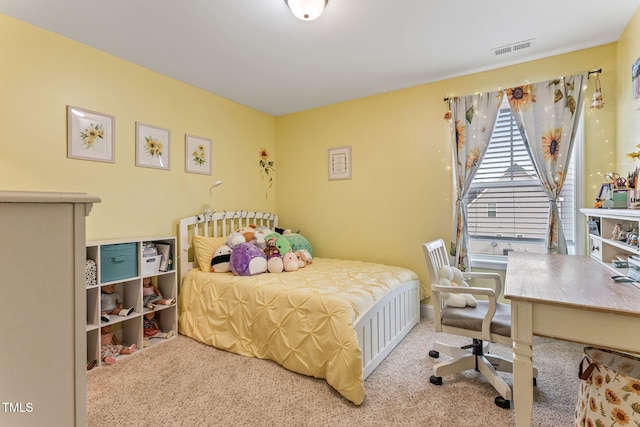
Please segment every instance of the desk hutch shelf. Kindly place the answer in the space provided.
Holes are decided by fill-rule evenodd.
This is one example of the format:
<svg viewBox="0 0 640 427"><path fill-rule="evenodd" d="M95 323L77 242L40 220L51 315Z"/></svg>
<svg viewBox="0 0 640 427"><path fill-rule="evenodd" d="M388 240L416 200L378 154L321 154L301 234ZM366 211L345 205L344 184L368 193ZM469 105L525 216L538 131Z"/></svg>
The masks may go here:
<svg viewBox="0 0 640 427"><path fill-rule="evenodd" d="M586 217L589 233L588 252L591 257L607 267L617 274L622 275L629 275L629 268L614 266L614 261L621 261L628 260L630 268L640 270L640 251L637 237L640 230L640 210L626 209L580 209ZM614 239L614 229L618 223L622 232L620 237ZM633 242L628 242L628 234L635 234L636 238Z"/></svg>

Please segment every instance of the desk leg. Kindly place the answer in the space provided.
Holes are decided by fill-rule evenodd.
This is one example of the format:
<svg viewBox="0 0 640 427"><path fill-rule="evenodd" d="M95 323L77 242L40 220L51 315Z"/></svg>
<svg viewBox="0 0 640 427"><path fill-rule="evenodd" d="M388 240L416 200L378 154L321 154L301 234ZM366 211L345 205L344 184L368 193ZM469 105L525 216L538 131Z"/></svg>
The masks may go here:
<svg viewBox="0 0 640 427"><path fill-rule="evenodd" d="M533 382L532 341L533 337L532 328L532 307L530 303L515 301L511 301L512 321L513 357L513 391L516 422L516 426L521 427L527 427L531 425L532 410L533 402Z"/></svg>

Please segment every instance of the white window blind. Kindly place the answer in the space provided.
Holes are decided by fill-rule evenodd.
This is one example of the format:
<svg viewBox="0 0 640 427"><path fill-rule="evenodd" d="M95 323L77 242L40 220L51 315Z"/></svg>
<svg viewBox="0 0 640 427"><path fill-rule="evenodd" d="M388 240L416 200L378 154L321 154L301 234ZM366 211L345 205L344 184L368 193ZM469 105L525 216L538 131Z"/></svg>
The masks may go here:
<svg viewBox="0 0 640 427"><path fill-rule="evenodd" d="M549 206L549 200L537 176L532 162L506 100L499 113L489 146L465 199L467 207L467 222L470 238L470 248L471 254L504 256L511 250L520 251L545 252L544 240L546 235ZM572 161L558 205L565 235L569 246L573 245L575 229L574 214L575 208L573 155Z"/></svg>

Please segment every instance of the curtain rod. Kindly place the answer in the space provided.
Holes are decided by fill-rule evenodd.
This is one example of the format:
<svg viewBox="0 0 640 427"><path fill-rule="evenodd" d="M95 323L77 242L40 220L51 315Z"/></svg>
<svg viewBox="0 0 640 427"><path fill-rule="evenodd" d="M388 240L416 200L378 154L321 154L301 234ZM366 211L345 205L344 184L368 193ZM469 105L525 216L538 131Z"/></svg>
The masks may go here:
<svg viewBox="0 0 640 427"><path fill-rule="evenodd" d="M589 71L588 74L588 78L593 74L601 74L602 72L602 68L598 68L600 69ZM450 97L445 97L444 100L444 102L446 102L450 100Z"/></svg>
<svg viewBox="0 0 640 427"><path fill-rule="evenodd" d="M599 68L601 69L590 71L588 73L588 78L589 78L591 74L601 74L602 72L602 68Z"/></svg>

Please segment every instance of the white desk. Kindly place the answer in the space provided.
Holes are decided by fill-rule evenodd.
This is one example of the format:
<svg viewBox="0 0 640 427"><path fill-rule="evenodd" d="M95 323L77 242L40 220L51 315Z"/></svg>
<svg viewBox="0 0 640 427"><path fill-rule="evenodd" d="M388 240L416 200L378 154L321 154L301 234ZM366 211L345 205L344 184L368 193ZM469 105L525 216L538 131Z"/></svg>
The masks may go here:
<svg viewBox="0 0 640 427"><path fill-rule="evenodd" d="M513 351L514 358L513 391L517 426L530 426L533 405L532 372L532 342L533 334L627 352L640 353L640 340L636 334L640 329L640 289L628 284L615 283L611 278L612 272L589 257L510 252L508 260L505 282L505 298L511 300ZM554 374L551 372L539 372L540 376ZM576 360L576 376L580 361Z"/></svg>

